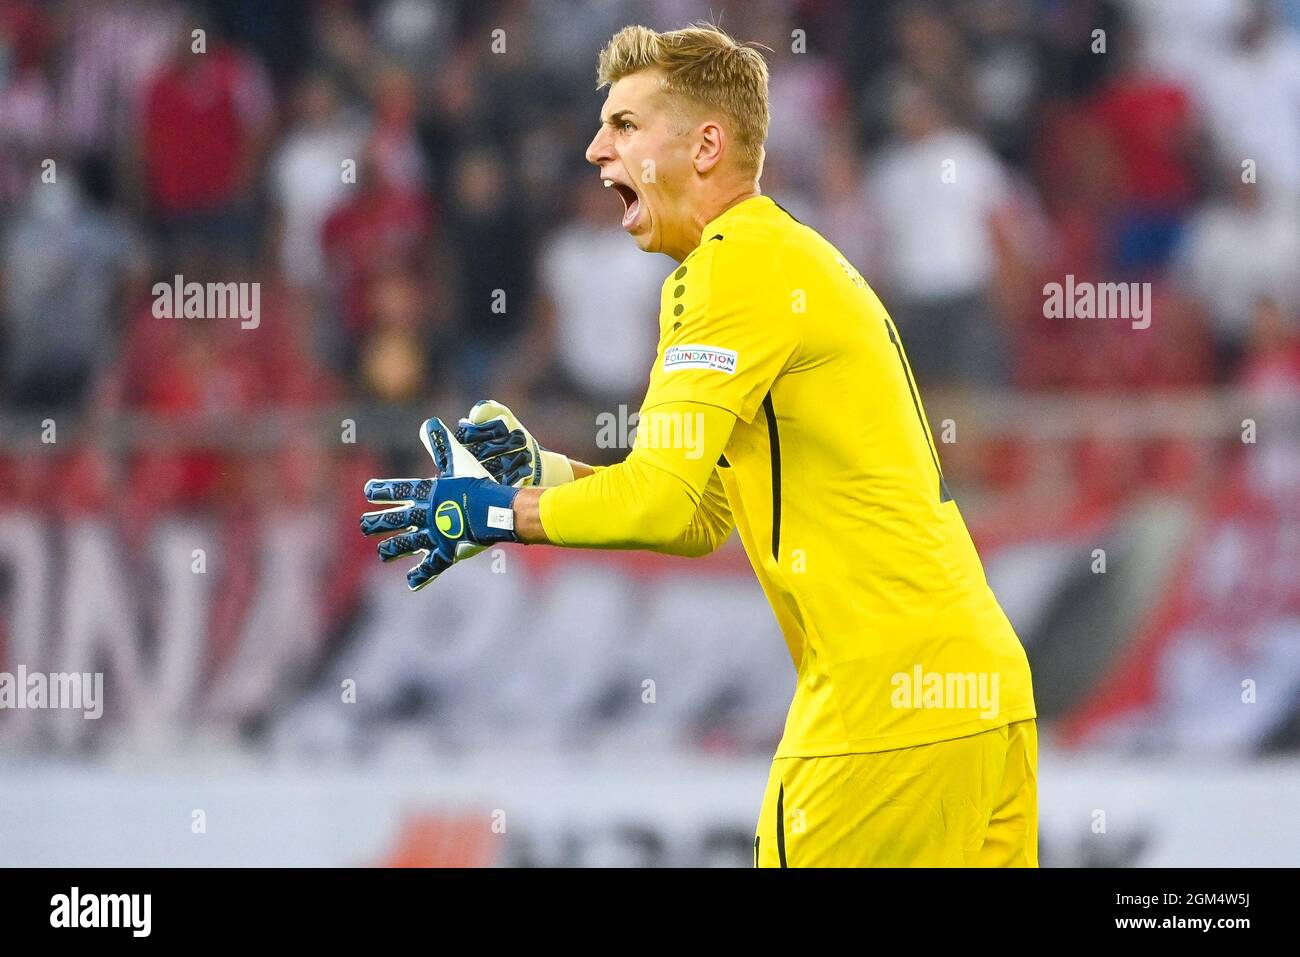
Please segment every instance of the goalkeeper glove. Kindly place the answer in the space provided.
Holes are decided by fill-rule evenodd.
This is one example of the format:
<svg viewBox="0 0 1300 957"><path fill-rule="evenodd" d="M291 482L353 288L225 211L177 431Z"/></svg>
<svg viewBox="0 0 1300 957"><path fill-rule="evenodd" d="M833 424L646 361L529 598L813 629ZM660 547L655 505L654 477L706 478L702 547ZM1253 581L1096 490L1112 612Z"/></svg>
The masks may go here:
<svg viewBox="0 0 1300 957"><path fill-rule="evenodd" d="M493 400L479 400L460 423L454 435L498 482L518 488L533 487L549 487L573 481L574 475L571 463L564 455L542 448L507 407Z"/></svg>
<svg viewBox="0 0 1300 957"><path fill-rule="evenodd" d="M438 418L430 418L421 426L420 439L438 467L439 477L422 479L372 479L365 484L365 496L372 504L398 506L363 514L360 522L363 535L401 532L379 543L378 552L384 562L417 553L423 555L419 563L407 572L408 587L413 591L421 589L457 561L468 558L494 543L519 540L515 537L512 504L519 490L493 481L486 469L455 439Z"/></svg>

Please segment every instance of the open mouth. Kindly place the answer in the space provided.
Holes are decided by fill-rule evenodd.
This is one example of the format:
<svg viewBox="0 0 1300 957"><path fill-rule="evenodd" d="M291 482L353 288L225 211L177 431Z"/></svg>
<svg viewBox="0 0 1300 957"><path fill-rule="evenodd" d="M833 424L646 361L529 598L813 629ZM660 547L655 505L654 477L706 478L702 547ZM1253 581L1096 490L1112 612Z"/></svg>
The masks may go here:
<svg viewBox="0 0 1300 957"><path fill-rule="evenodd" d="M621 225L626 228L633 224L637 218L639 212L640 200L635 191L629 186L608 179L604 181L607 188L612 188L618 193L624 204L625 209Z"/></svg>

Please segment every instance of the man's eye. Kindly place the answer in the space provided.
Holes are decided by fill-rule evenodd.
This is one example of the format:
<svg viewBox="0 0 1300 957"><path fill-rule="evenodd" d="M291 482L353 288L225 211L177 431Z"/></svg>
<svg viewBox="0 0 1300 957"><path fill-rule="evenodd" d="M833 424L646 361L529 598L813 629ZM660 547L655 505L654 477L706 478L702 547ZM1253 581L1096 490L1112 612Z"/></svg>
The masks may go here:
<svg viewBox="0 0 1300 957"><path fill-rule="evenodd" d="M620 130L625 132L629 131L634 128L633 124L629 121L626 120L620 123Z"/></svg>

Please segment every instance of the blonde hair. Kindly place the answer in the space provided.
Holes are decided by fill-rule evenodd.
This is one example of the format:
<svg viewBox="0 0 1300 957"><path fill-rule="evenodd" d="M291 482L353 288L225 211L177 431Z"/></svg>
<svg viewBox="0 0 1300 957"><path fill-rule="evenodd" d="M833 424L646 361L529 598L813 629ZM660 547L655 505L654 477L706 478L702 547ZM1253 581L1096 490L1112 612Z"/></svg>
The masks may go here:
<svg viewBox="0 0 1300 957"><path fill-rule="evenodd" d="M663 91L720 111L731 124L738 143L738 156L743 166L757 174L762 170L763 148L769 126L768 67L762 55L751 45L741 45L716 26L704 23L663 34L641 25L623 27L599 54L597 90L646 69L658 69L664 73Z"/></svg>

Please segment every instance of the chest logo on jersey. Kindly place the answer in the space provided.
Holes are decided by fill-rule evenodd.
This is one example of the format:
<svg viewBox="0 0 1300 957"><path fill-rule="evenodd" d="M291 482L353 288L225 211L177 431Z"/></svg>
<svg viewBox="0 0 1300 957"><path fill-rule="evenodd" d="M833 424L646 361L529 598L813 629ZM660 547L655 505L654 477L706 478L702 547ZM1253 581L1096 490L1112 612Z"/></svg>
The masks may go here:
<svg viewBox="0 0 1300 957"><path fill-rule="evenodd" d="M736 351L702 345L683 345L668 347L664 352L663 371L668 372L686 369L710 369L720 371L730 375L736 372L738 355Z"/></svg>

